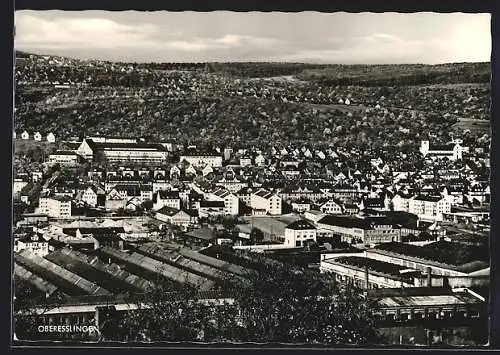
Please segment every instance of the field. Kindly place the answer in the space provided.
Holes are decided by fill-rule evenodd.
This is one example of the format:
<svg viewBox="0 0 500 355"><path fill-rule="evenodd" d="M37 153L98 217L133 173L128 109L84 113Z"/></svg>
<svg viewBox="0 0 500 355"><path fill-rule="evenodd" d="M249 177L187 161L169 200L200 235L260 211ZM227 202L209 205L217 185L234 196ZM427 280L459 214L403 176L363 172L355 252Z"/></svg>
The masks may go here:
<svg viewBox="0 0 500 355"><path fill-rule="evenodd" d="M461 132L468 130L474 134L491 134L491 128L490 121L486 120L480 120L465 118L459 118L459 121L452 126L452 128Z"/></svg>

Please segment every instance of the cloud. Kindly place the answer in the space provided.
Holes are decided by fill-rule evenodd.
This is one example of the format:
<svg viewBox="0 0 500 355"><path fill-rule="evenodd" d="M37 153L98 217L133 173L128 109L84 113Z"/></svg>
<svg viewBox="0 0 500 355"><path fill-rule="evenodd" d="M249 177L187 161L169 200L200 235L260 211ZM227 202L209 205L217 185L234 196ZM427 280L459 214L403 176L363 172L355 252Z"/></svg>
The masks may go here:
<svg viewBox="0 0 500 355"><path fill-rule="evenodd" d="M50 21L31 15L24 15L20 16L16 16L16 32L15 45L19 48L48 48L93 47L106 48L143 46L152 44L151 37L155 35L157 30L154 26L147 24L142 24L138 26L130 26L118 23L112 20L103 18L63 18Z"/></svg>
<svg viewBox="0 0 500 355"><path fill-rule="evenodd" d="M111 60L155 61L276 61L335 63L435 63L463 61L488 61L491 51L491 39L489 31L489 18L440 14L439 21L428 18L421 14L395 15L388 21L388 14L366 18L335 14L337 21L326 21L324 15L311 13L303 14L296 23L298 14L252 14L221 12L206 14L172 13L165 12L120 14L97 11L75 13L21 11L16 13L16 49L39 53Z"/></svg>
<svg viewBox="0 0 500 355"><path fill-rule="evenodd" d="M471 59L475 61L481 61L488 57L490 49L482 43L476 45L476 55L470 53L471 47L465 46L463 40L444 40L436 38L426 41L402 38L394 35L382 33L377 33L369 35L342 39L338 38L331 38L327 40L332 44L321 49L302 49L284 56L285 60L298 61L345 63L363 64L368 63L378 64L393 63L427 63L434 64L446 62L466 61Z"/></svg>

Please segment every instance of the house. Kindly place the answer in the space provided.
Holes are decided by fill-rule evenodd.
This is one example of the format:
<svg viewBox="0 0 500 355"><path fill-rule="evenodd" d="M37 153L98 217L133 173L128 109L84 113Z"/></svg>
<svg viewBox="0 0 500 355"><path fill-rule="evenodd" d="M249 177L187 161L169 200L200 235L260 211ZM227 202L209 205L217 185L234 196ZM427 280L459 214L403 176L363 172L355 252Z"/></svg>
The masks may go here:
<svg viewBox="0 0 500 355"><path fill-rule="evenodd" d="M191 150L189 150L180 156L180 162L185 161L196 167L203 167L209 165L212 167L222 167L222 156L215 152L210 152L204 153L198 152Z"/></svg>
<svg viewBox="0 0 500 355"><path fill-rule="evenodd" d="M91 207L104 206L105 204L106 195L104 190L95 186L96 185L91 185L83 192L81 200Z"/></svg>
<svg viewBox="0 0 500 355"><path fill-rule="evenodd" d="M252 164L252 158L248 156L244 156L240 158L239 163L240 166L243 167L251 166Z"/></svg>
<svg viewBox="0 0 500 355"><path fill-rule="evenodd" d="M256 166L261 166L265 165L265 158L262 154L258 154L255 158L255 162Z"/></svg>
<svg viewBox="0 0 500 355"><path fill-rule="evenodd" d="M254 190L257 190L254 188L248 187L244 187L239 190L238 191L236 194L239 199L247 205L250 206L251 202L251 195Z"/></svg>
<svg viewBox="0 0 500 355"><path fill-rule="evenodd" d="M90 240L93 244L93 248L96 249L106 246L121 250L124 248L124 237L126 233L123 227L93 227L81 227L63 228L63 233L73 238L73 240Z"/></svg>
<svg viewBox="0 0 500 355"><path fill-rule="evenodd" d="M187 211L171 208L166 206L155 212L155 218L161 221L174 225L182 227L183 229L187 229L189 226L197 223L197 214L192 211Z"/></svg>
<svg viewBox="0 0 500 355"><path fill-rule="evenodd" d="M55 135L51 132L47 135L46 140L47 138L47 142L51 143L55 143L56 139Z"/></svg>
<svg viewBox="0 0 500 355"><path fill-rule="evenodd" d="M40 132L36 132L33 137L35 141L40 141L42 140L42 136Z"/></svg>
<svg viewBox="0 0 500 355"><path fill-rule="evenodd" d="M32 171L31 174L31 179L33 183L35 183L41 181L43 178L43 172L41 171Z"/></svg>
<svg viewBox="0 0 500 355"><path fill-rule="evenodd" d="M22 132L21 137L22 140L28 140L30 137L29 133L26 130Z"/></svg>
<svg viewBox="0 0 500 355"><path fill-rule="evenodd" d="M184 234L184 238L188 240L192 241L198 244L207 245L214 242L216 238L216 234L215 233L212 229L204 227L205 228L196 229Z"/></svg>
<svg viewBox="0 0 500 355"><path fill-rule="evenodd" d="M67 196L47 196L45 197L40 197L39 202L39 213L45 214L50 217L59 218L66 218L71 216L71 198Z"/></svg>
<svg viewBox="0 0 500 355"><path fill-rule="evenodd" d="M213 174L214 170L213 170L212 166L208 165L206 166L202 169L202 175L205 177L211 174Z"/></svg>
<svg viewBox="0 0 500 355"><path fill-rule="evenodd" d="M14 179L13 184L13 195L15 196L19 196L19 195L24 188L25 187L29 184L28 178L26 177L18 177Z"/></svg>
<svg viewBox="0 0 500 355"><path fill-rule="evenodd" d="M335 200L331 199L330 199L325 202L320 203L319 206L319 210L324 213L331 214L342 214L342 206L340 202L336 202Z"/></svg>
<svg viewBox="0 0 500 355"><path fill-rule="evenodd" d="M52 164L57 164L70 166L74 166L78 165L81 161L81 157L76 153L72 151L67 151L61 150L49 155L48 162Z"/></svg>
<svg viewBox="0 0 500 355"><path fill-rule="evenodd" d="M170 170L169 174L171 179L177 179L179 178L181 173L181 169L177 166L175 165L173 165Z"/></svg>
<svg viewBox="0 0 500 355"><path fill-rule="evenodd" d="M374 197L376 198L363 198L360 203L359 208L360 206L360 210L370 209L371 210L380 211L389 210L390 208L390 204L391 200L386 198L380 198Z"/></svg>
<svg viewBox="0 0 500 355"><path fill-rule="evenodd" d="M311 209L311 201L310 201L306 199L299 199L297 200L292 202L292 209L297 212L299 213L303 213Z"/></svg>
<svg viewBox="0 0 500 355"><path fill-rule="evenodd" d="M170 190L169 191L161 190L157 191L153 197L153 209L158 210L164 207L167 207L179 210L181 209L181 199L178 191L174 191Z"/></svg>
<svg viewBox="0 0 500 355"><path fill-rule="evenodd" d="M358 205L350 203L344 203L342 207L343 210L343 214L350 215L354 215L358 213L359 213L359 209Z"/></svg>
<svg viewBox="0 0 500 355"><path fill-rule="evenodd" d="M250 208L258 210L265 210L269 214L274 215L278 215L282 214L282 201L281 197L276 194L269 191L261 188L251 194L250 201Z"/></svg>
<svg viewBox="0 0 500 355"><path fill-rule="evenodd" d="M34 254L42 257L46 256L49 252L49 248L48 241L43 238L42 234L33 231L29 231L29 232L14 241L14 252L19 252L23 250L27 250Z"/></svg>
<svg viewBox="0 0 500 355"><path fill-rule="evenodd" d="M151 185L146 185L138 184L140 185L132 184L118 184L112 189L115 190L122 199L129 199L135 197L142 203L149 200L153 200L153 194Z"/></svg>
<svg viewBox="0 0 500 355"><path fill-rule="evenodd" d="M285 227L284 240L284 245L295 247L301 247L316 242L316 228L313 224L306 220L298 220L289 224Z"/></svg>
<svg viewBox="0 0 500 355"><path fill-rule="evenodd" d="M437 145L431 145L429 141L421 141L421 145L420 150L421 154L425 157L437 158L441 159L446 158L452 161L460 160L462 159L463 147L458 143L453 144Z"/></svg>
<svg viewBox="0 0 500 355"><path fill-rule="evenodd" d="M227 190L222 188L219 188L208 194L210 200L217 201L224 201L224 210L225 214L230 215L239 215L239 198L234 194Z"/></svg>
<svg viewBox="0 0 500 355"><path fill-rule="evenodd" d="M417 195L409 200L409 207L408 212L417 215L421 220L439 221L443 221L443 214L451 212L451 205L450 200L442 196L421 195Z"/></svg>
<svg viewBox="0 0 500 355"><path fill-rule="evenodd" d="M391 201L392 202L392 206L394 211L401 211L408 212L409 210L409 201L411 197L411 196L405 194L400 192L399 192L394 195L394 196Z"/></svg>
<svg viewBox="0 0 500 355"><path fill-rule="evenodd" d="M226 209L224 201L220 201L202 200L194 203L195 207L199 212L199 216L202 217L215 216L222 215L226 215Z"/></svg>

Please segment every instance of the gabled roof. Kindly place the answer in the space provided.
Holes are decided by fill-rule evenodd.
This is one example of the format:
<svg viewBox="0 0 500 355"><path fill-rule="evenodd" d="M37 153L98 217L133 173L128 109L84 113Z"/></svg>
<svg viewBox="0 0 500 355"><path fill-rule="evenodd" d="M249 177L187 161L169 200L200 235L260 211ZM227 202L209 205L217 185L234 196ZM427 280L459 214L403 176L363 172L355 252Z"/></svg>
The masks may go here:
<svg viewBox="0 0 500 355"><path fill-rule="evenodd" d="M166 215L171 217L175 215L181 211L181 210L173 208L166 206L164 206L155 213L160 214Z"/></svg>
<svg viewBox="0 0 500 355"><path fill-rule="evenodd" d="M307 220L299 220L294 222L293 222L288 225L285 227L286 229L299 230L312 230L317 228Z"/></svg>
<svg viewBox="0 0 500 355"><path fill-rule="evenodd" d="M160 199L180 199L179 192L180 191L176 191L168 190L170 191L164 190L159 190L155 196L158 195L160 196Z"/></svg>
<svg viewBox="0 0 500 355"><path fill-rule="evenodd" d="M422 195L418 195L413 199L415 200L429 202L437 202L443 199L443 197L441 196L436 196Z"/></svg>
<svg viewBox="0 0 500 355"><path fill-rule="evenodd" d="M224 201L212 201L202 200L204 201L200 201L200 207L209 208L221 208L225 207Z"/></svg>

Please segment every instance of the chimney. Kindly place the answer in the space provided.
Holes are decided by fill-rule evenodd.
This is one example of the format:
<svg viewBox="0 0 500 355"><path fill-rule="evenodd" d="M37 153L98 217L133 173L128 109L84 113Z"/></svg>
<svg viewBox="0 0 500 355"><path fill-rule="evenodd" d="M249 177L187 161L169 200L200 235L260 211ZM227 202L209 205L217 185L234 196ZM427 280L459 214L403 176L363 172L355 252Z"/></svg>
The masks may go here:
<svg viewBox="0 0 500 355"><path fill-rule="evenodd" d="M431 288L432 286L432 277L431 268L429 267L427 267L427 287Z"/></svg>

